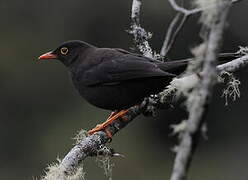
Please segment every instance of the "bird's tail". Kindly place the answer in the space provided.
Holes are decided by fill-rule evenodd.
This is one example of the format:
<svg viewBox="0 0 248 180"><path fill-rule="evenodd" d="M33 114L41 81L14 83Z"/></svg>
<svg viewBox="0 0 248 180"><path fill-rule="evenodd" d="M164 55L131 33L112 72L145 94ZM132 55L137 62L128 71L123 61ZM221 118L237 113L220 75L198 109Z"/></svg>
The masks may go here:
<svg viewBox="0 0 248 180"><path fill-rule="evenodd" d="M185 71L187 66L190 61L194 60L193 58L189 58L187 59L177 60L169 61L163 62L165 63L158 64L159 68L162 69L162 70L173 74L178 75ZM233 60L236 58L240 57L240 54L236 53L220 53L218 59L218 65L221 64L223 64Z"/></svg>

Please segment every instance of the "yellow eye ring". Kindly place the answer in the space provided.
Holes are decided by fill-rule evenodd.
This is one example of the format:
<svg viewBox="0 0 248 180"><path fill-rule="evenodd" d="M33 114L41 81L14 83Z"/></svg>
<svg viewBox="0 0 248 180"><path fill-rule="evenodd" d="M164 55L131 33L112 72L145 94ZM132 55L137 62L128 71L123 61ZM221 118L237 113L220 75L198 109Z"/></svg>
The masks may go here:
<svg viewBox="0 0 248 180"><path fill-rule="evenodd" d="M61 54L64 55L68 54L68 50L69 51L67 47L62 47L60 50Z"/></svg>

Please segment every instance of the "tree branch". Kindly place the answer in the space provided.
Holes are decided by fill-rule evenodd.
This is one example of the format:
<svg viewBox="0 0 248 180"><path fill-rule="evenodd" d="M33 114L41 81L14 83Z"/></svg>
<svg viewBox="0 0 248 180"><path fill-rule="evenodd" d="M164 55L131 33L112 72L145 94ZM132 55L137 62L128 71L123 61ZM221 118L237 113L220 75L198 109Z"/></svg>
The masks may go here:
<svg viewBox="0 0 248 180"><path fill-rule="evenodd" d="M171 5L175 10L184 14L187 16L189 15L196 14L208 9L215 8L216 4L216 2L211 3L211 1L207 7L197 8L189 10L180 6L176 3L176 0L168 0ZM243 0L231 0L231 3L236 3L241 1Z"/></svg>
<svg viewBox="0 0 248 180"><path fill-rule="evenodd" d="M218 70L221 71L233 72L237 71L242 68L246 66L248 62L247 59L248 59L248 55L245 55L241 57L229 62L219 65L217 67Z"/></svg>
<svg viewBox="0 0 248 180"><path fill-rule="evenodd" d="M178 12L178 13L171 22L167 30L165 37L160 53L161 56L166 56L168 52L169 52L175 41L177 37L177 36L185 23L189 16L196 14L209 9L214 8L215 4L214 2L206 7L201 8L197 8L189 10L180 6L176 3L176 0L168 0L173 9ZM235 3L239 2L242 0L233 0L230 2ZM182 16L182 17L180 21L180 16Z"/></svg>
<svg viewBox="0 0 248 180"><path fill-rule="evenodd" d="M199 138L199 134L203 123L204 123L204 117L206 113L207 107L209 103L209 99L212 95L213 87L216 82L217 76L217 71L215 66L222 39L223 32L226 19L229 9L231 2L230 0L224 0L220 1L216 1L215 11L203 12L203 16L207 16L208 21L202 20L206 37L204 37L205 42L199 47L195 53L199 63L195 64L194 71L195 69L195 73L201 72L198 82L193 89L189 94L186 102L187 108L189 112L189 116L185 128L181 134L180 138L180 142L177 148L172 174L170 180L182 180L186 179L187 171L190 165L191 160L197 146Z"/></svg>
<svg viewBox="0 0 248 180"><path fill-rule="evenodd" d="M163 45L161 49L160 54L162 56L166 56L169 51L174 43L177 36L179 32L182 28L188 17L188 16L184 14L178 13L174 18L169 26L169 27L166 34L165 39L163 43ZM182 17L180 20L181 15ZM178 25L177 27L175 26Z"/></svg>
<svg viewBox="0 0 248 180"><path fill-rule="evenodd" d="M171 5L175 10L184 14L187 16L189 15L198 13L202 11L202 8L197 8L190 10L184 8L178 5L175 0L168 0Z"/></svg>
<svg viewBox="0 0 248 180"><path fill-rule="evenodd" d="M145 29L141 27L140 22L140 11L142 3L142 1L140 0L133 0L132 7L131 18L132 24L130 28L132 29L128 30L128 32L134 36L134 42L136 46L143 55L150 58L153 58L153 52L151 46L150 46L148 41L151 37L153 35L149 32L145 32L147 31Z"/></svg>

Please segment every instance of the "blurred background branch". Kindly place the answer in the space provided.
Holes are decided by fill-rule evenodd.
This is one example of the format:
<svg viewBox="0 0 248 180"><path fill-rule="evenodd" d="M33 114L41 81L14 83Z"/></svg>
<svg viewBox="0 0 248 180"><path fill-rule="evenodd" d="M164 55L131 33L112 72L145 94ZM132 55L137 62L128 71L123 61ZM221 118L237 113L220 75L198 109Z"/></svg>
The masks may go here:
<svg viewBox="0 0 248 180"><path fill-rule="evenodd" d="M178 12L177 14L171 22L167 30L167 31L163 45L161 49L160 53L162 56L166 56L169 51L172 47L175 42L176 38L177 38L178 34L184 25L189 16L196 14L208 9L214 8L215 4L214 6L215 3L210 2L206 7L196 8L189 10L183 7L179 6L176 2L176 0L168 0L173 9ZM232 0L232 3L234 3L238 2L238 0ZM183 0L182 2L184 2Z"/></svg>
<svg viewBox="0 0 248 180"><path fill-rule="evenodd" d="M189 169L192 158L198 144L200 134L202 126L204 123L206 114L210 100L212 96L214 86L217 81L217 72L216 68L219 50L222 43L223 33L226 22L227 15L231 4L231 0L220 0L218 1L214 1L215 4L212 10L206 10L202 12L201 19L203 33L206 35L203 40L203 43L198 46L194 50L195 57L198 62L192 63L187 66L195 66L193 67L188 67L189 73L192 73L189 69L193 69L193 73L196 74L200 72L200 75L194 87L192 87L192 91L188 93L186 102L186 106L189 113L184 129L180 132L179 141L180 142L176 149L176 157L174 163L172 174L170 180L185 180L187 176L187 170ZM201 7L205 7L205 4L201 0L197 0L196 3ZM181 89L182 93L183 92L188 90Z"/></svg>

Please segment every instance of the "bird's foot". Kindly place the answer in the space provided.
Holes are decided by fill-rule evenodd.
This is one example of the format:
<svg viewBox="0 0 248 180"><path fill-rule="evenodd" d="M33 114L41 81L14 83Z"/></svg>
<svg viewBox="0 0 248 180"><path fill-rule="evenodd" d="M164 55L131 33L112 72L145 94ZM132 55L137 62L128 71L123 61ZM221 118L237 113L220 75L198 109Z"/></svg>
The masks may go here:
<svg viewBox="0 0 248 180"><path fill-rule="evenodd" d="M111 140L112 136L111 132L106 129L106 127L110 124L115 120L123 116L128 110L122 110L118 112L112 112L111 114L105 122L101 124L99 124L94 128L88 131L88 134L91 135L95 133L96 132L100 131L104 131Z"/></svg>
<svg viewBox="0 0 248 180"><path fill-rule="evenodd" d="M100 124L97 124L96 127L88 131L88 135L91 135L95 133L96 132L100 131L104 131L109 139L112 139L112 135L109 130L108 131L104 125L104 123Z"/></svg>

